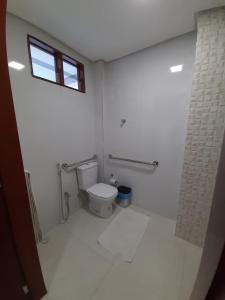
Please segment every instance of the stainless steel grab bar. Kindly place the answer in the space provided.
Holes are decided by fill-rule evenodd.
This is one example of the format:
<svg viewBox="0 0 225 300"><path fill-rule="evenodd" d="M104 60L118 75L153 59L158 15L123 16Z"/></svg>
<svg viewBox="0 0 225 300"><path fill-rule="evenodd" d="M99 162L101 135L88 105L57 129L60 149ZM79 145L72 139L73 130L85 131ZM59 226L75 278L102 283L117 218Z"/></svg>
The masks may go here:
<svg viewBox="0 0 225 300"><path fill-rule="evenodd" d="M61 165L64 170L67 169L72 169L77 168L77 167L89 162L97 160L97 155L92 156L94 157L81 161L70 164L64 163Z"/></svg>
<svg viewBox="0 0 225 300"><path fill-rule="evenodd" d="M159 166L159 162L157 161L147 162L136 160L125 158L115 157L111 154L109 154L108 157L109 159L123 161L130 162L138 164L146 165L150 166L157 167Z"/></svg>

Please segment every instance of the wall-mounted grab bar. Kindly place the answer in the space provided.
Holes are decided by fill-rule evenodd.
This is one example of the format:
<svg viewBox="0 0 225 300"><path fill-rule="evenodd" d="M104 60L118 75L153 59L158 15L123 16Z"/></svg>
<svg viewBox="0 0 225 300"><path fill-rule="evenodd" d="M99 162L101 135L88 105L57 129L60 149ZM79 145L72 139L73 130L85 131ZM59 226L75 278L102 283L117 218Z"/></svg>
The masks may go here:
<svg viewBox="0 0 225 300"><path fill-rule="evenodd" d="M62 174L62 170L63 170L68 173L75 171L77 180L77 184L78 182L77 173L76 171L77 167L84 164L88 162L95 161L97 160L97 155L92 156L94 157L88 159L70 164L64 163L58 163L57 166L59 178L60 187L61 201L61 211L62 223L64 223L68 220L70 213L70 205L69 200L70 194L67 192L63 193L63 187ZM64 207L66 207L66 211L65 212ZM79 187L78 185L78 189L79 191ZM64 203L65 200L65 205Z"/></svg>
<svg viewBox="0 0 225 300"><path fill-rule="evenodd" d="M71 170L77 168L77 167L89 162L94 161L98 160L97 159L97 155L92 156L94 157L88 159L77 162L70 164L64 163L61 165L64 170L69 170L67 169Z"/></svg>
<svg viewBox="0 0 225 300"><path fill-rule="evenodd" d="M125 158L115 157L111 154L109 154L108 157L109 159L114 160L124 161L138 164L146 165L150 166L157 167L159 166L159 162L157 161L147 162L136 160Z"/></svg>

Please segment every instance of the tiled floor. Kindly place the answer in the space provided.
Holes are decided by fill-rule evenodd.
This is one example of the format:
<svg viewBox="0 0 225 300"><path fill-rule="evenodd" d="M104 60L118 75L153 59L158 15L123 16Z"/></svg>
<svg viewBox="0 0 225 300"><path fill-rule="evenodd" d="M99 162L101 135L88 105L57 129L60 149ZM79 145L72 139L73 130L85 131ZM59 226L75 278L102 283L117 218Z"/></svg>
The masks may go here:
<svg viewBox="0 0 225 300"><path fill-rule="evenodd" d="M49 294L42 299L45 300L148 300L188 300L191 292L201 258L201 249L179 239L174 236L175 222L157 215L150 213L150 222L132 263L127 263L121 260L120 256L114 256L97 243L97 239L114 217L118 211L108 220L98 218L81 209L72 216L66 224L60 225L49 233L50 240L47 244L39 246L39 253L43 271Z"/></svg>

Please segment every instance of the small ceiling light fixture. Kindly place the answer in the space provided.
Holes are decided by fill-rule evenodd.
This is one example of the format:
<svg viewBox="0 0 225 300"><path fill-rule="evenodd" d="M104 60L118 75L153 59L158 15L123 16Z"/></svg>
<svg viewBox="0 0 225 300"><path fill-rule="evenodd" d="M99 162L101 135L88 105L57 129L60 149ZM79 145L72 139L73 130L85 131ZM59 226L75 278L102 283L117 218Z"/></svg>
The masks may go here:
<svg viewBox="0 0 225 300"><path fill-rule="evenodd" d="M18 62L14 61L10 61L8 64L9 67L20 71L21 70L25 68L26 67L22 64Z"/></svg>
<svg viewBox="0 0 225 300"><path fill-rule="evenodd" d="M170 67L170 72L172 73L181 72L183 69L183 65L178 65Z"/></svg>

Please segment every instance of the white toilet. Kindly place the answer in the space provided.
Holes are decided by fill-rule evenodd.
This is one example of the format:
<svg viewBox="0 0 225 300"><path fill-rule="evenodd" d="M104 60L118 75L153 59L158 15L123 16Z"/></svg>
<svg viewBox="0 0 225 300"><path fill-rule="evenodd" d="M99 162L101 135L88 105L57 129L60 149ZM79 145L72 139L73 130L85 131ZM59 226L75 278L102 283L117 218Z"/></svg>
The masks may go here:
<svg viewBox="0 0 225 300"><path fill-rule="evenodd" d="M105 218L107 218L111 216L113 212L113 202L116 197L119 191L114 187L110 185L102 183L97 183L98 175L98 162L90 162L85 164L84 164L77 168L78 184L80 189L87 192L89 196L89 207L90 211L99 216Z"/></svg>

